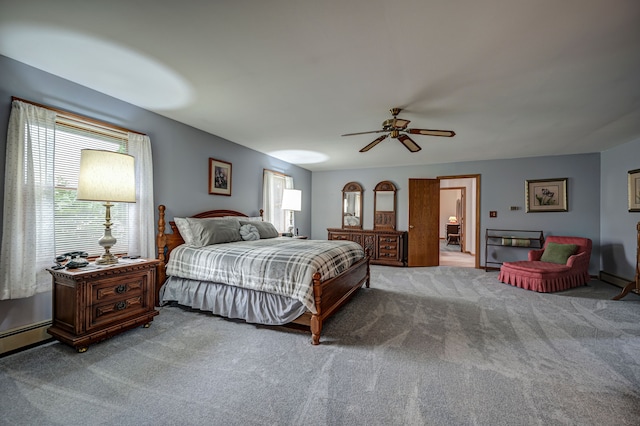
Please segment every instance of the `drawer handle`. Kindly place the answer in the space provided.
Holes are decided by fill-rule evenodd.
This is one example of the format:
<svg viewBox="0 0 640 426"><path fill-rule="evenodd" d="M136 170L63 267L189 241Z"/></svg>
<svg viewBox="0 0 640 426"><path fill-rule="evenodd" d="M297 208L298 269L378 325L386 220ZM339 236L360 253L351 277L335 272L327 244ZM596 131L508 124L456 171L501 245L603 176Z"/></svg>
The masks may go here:
<svg viewBox="0 0 640 426"><path fill-rule="evenodd" d="M120 301L115 305L115 309L118 310L122 310L126 308L126 303L124 301Z"/></svg>
<svg viewBox="0 0 640 426"><path fill-rule="evenodd" d="M125 285L120 285L116 287L115 292L119 294L125 293L126 289Z"/></svg>

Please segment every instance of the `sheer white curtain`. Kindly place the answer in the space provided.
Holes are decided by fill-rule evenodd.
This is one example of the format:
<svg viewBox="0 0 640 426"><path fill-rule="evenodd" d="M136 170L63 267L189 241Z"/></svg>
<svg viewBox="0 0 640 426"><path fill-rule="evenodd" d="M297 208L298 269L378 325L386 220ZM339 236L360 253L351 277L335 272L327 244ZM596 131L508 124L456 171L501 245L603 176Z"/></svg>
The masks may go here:
<svg viewBox="0 0 640 426"><path fill-rule="evenodd" d="M55 112L16 100L12 102L7 138L2 242L0 250L0 300L24 298L43 292L51 290L51 276L44 269L52 265L55 255L54 218L54 182Z"/></svg>
<svg viewBox="0 0 640 426"><path fill-rule="evenodd" d="M133 133L128 133L128 153L135 157L136 187L136 203L129 204L129 244L128 253L138 255L147 258L155 258L155 240L153 182L153 170L151 145L149 136Z"/></svg>
<svg viewBox="0 0 640 426"><path fill-rule="evenodd" d="M267 222L274 223L273 219L274 215L275 195L273 189L274 177L274 173L264 169L263 178L263 220Z"/></svg>
<svg viewBox="0 0 640 426"><path fill-rule="evenodd" d="M282 208L282 199L283 189L293 189L293 177L285 175L268 170L264 170L263 179L263 210L264 208L263 220L272 223L280 233L286 232L288 224L286 213Z"/></svg>

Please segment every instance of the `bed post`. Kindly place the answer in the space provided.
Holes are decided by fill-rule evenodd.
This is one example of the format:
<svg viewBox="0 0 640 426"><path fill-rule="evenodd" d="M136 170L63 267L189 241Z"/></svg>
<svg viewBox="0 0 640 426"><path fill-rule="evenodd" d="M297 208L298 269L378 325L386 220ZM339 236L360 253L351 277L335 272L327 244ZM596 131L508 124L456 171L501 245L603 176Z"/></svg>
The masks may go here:
<svg viewBox="0 0 640 426"><path fill-rule="evenodd" d="M311 316L310 327L312 335L312 345L320 345L320 337L322 329L322 310L322 295L321 274L317 271L313 276L313 288L316 308L317 312Z"/></svg>
<svg viewBox="0 0 640 426"><path fill-rule="evenodd" d="M158 279L157 286L158 290L164 282L166 278L165 251L167 240L165 233L165 211L166 207L163 205L159 205L158 209L159 213L157 242L158 258L161 262L158 268L158 272L157 277Z"/></svg>

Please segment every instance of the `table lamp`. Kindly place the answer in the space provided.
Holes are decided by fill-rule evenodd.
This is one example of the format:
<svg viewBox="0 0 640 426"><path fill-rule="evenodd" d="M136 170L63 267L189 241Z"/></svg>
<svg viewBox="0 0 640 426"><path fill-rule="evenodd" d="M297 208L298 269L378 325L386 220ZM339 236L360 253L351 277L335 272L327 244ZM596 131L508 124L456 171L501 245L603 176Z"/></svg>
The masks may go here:
<svg viewBox="0 0 640 426"><path fill-rule="evenodd" d="M457 217L455 216L450 216L448 220L449 220L449 223L457 223Z"/></svg>
<svg viewBox="0 0 640 426"><path fill-rule="evenodd" d="M301 190L291 189L283 189L282 205L281 209L290 211L290 222L288 232L293 236L293 219L294 211L301 211Z"/></svg>
<svg viewBox="0 0 640 426"><path fill-rule="evenodd" d="M113 264L118 263L118 258L110 253L110 248L114 246L117 240L111 234L111 220L110 209L113 205L112 202L123 202L132 203L136 202L134 156L110 151L85 149L81 153L80 168L76 200L93 201L102 201L106 209L105 228L104 236L97 243L105 249L104 254L96 260L96 264Z"/></svg>

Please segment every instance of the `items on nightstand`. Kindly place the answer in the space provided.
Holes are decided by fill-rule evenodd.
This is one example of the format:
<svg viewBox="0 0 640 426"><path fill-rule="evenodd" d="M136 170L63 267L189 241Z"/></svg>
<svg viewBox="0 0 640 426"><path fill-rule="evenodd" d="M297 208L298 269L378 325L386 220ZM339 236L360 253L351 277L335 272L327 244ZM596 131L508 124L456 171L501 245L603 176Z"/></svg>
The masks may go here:
<svg viewBox="0 0 640 426"><path fill-rule="evenodd" d="M90 263L87 261L88 253L80 251L75 251L56 256L55 261L55 265L51 267L52 270L69 269L73 269L85 267Z"/></svg>

